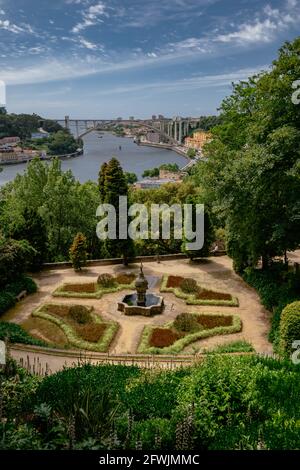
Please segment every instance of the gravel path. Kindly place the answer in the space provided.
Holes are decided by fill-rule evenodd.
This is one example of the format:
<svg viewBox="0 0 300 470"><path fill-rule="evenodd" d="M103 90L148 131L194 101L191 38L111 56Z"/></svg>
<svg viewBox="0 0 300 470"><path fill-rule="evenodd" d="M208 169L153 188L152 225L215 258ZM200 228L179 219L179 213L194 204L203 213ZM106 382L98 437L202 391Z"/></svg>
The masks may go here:
<svg viewBox="0 0 300 470"><path fill-rule="evenodd" d="M40 305L47 302L92 305L104 318L117 320L120 325L119 331L110 348L110 354L118 354L135 353L137 348L143 327L148 324L161 325L175 318L178 313L184 312L214 312L235 313L241 317L243 324L243 330L239 333L226 336L220 336L198 341L185 348L184 353L192 353L237 340L243 339L250 342L258 353L272 354L272 347L267 338L270 327L270 313L263 308L255 291L244 283L242 279L234 273L231 266L232 262L227 256L222 256L196 263L192 263L187 260L152 262L144 264L144 272L146 276L151 276L152 291L159 293L159 280L164 273L194 278L205 287L231 293L239 299L240 304L238 308L230 307L187 306L184 301L169 293L164 294L165 306L164 314L149 318L136 316L128 317L118 312L116 306L117 302L127 291L123 291L107 295L100 299L64 298L52 297L51 293L61 284L67 282L90 282L96 279L100 273L109 272L113 274L131 271L137 273L139 268L138 263L125 268L119 265L109 266L94 266L77 275L72 269L61 269L44 271L33 276L39 287L38 292L24 299L2 316L2 320L21 324L30 317L32 311ZM152 281L156 278L157 282Z"/></svg>

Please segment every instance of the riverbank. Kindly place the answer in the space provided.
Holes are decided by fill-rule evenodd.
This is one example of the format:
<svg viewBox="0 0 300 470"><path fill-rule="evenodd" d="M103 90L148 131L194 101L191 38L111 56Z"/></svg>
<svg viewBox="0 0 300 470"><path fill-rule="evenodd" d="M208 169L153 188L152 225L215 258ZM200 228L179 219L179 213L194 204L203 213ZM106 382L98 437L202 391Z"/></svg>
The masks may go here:
<svg viewBox="0 0 300 470"><path fill-rule="evenodd" d="M179 147L168 144L164 144L148 142L140 142L136 144L140 146L145 146L159 148L173 151L180 155L184 157L189 161L191 160L184 151Z"/></svg>
<svg viewBox="0 0 300 470"><path fill-rule="evenodd" d="M31 156L18 157L14 159L13 158L5 160L0 160L0 166L13 165L28 163L34 159L38 158L42 161L48 161L54 158L65 159L74 158L84 154L82 153L84 153L83 149L79 149L75 152L70 154L60 155L50 155L42 156L38 157L37 155Z"/></svg>

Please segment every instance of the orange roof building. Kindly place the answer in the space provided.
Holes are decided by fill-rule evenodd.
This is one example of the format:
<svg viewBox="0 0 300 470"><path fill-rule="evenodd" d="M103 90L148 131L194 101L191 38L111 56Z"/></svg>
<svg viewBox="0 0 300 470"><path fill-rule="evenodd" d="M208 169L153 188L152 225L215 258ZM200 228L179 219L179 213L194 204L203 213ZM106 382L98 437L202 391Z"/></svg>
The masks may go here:
<svg viewBox="0 0 300 470"><path fill-rule="evenodd" d="M195 131L191 137L186 137L184 142L186 147L190 148L201 149L205 143L209 142L212 138L212 134L209 132L203 131L199 130L201 131Z"/></svg>

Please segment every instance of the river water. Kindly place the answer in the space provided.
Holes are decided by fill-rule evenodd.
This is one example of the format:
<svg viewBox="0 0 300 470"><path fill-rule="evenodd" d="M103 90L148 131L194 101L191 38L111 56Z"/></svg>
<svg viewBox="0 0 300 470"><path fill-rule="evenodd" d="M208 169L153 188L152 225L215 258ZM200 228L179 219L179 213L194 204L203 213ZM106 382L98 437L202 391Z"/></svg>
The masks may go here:
<svg viewBox="0 0 300 470"><path fill-rule="evenodd" d="M84 137L84 155L72 159L62 160L62 167L64 170L71 169L74 175L79 181L84 182L88 180L96 181L101 164L114 156L120 161L124 171L135 172L140 179L145 169L156 167L164 163L177 163L179 167L184 166L186 162L185 158L173 151L151 147L141 146L136 145L131 138L118 137L109 133L104 133L92 132ZM18 164L14 165L3 166L3 170L0 174L0 186L9 181L13 180L17 173L23 173L27 164Z"/></svg>

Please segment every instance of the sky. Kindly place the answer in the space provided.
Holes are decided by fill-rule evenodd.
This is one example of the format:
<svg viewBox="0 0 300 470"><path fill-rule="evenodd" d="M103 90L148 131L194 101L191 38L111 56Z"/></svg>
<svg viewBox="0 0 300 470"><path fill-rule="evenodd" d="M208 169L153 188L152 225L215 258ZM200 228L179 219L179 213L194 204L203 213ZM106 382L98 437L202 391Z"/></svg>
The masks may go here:
<svg viewBox="0 0 300 470"><path fill-rule="evenodd" d="M0 0L0 79L6 83L8 112L37 113L45 117L60 119L67 115L71 118L99 119L134 116L140 118L161 114L167 116L197 116L217 113L222 99L230 94L232 82L236 82L268 68L284 41L293 39L300 34L300 0L100 0Z"/></svg>

